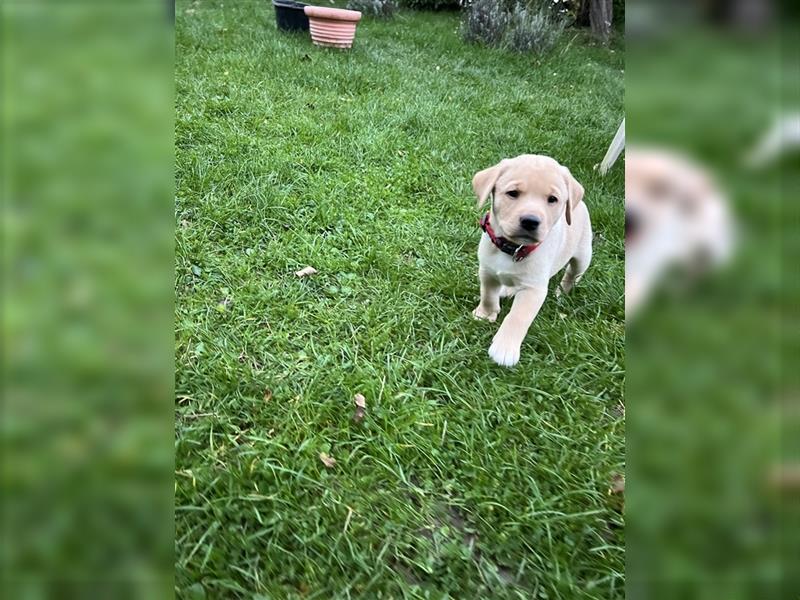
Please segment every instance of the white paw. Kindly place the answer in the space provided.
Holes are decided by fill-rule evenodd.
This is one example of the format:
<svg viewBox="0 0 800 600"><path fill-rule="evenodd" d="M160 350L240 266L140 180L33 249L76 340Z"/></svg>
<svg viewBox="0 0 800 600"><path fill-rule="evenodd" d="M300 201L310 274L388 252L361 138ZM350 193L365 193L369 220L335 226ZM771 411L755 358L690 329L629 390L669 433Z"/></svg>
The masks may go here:
<svg viewBox="0 0 800 600"><path fill-rule="evenodd" d="M491 322L495 322L500 311L487 312L483 309L481 305L477 306L472 313L474 318L480 320L487 320Z"/></svg>
<svg viewBox="0 0 800 600"><path fill-rule="evenodd" d="M503 339L499 339L496 335L488 351L489 356L499 365L507 367L511 367L515 365L519 362L520 354L520 345Z"/></svg>

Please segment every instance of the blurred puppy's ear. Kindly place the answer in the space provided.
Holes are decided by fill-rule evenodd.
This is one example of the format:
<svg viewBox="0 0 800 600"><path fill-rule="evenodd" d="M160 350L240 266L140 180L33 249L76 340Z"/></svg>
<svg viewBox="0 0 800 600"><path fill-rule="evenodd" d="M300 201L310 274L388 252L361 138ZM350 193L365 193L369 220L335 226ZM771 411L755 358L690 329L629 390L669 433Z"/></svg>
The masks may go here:
<svg viewBox="0 0 800 600"><path fill-rule="evenodd" d="M477 197L477 207L481 208L486 201L502 171L506 158L496 165L478 172L474 176L472 182L473 189Z"/></svg>
<svg viewBox="0 0 800 600"><path fill-rule="evenodd" d="M572 175L567 167L562 167L568 191L568 195L565 212L566 220L568 225L571 225L572 220L571 215L573 209L583 200L584 192L584 188Z"/></svg>

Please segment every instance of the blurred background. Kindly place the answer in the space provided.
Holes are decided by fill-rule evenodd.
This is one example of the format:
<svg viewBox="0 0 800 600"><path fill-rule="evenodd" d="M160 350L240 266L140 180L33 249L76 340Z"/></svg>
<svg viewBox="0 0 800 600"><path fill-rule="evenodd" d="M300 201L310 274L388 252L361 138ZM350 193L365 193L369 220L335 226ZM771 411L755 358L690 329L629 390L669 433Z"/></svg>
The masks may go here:
<svg viewBox="0 0 800 600"><path fill-rule="evenodd" d="M800 109L797 23L793 6L760 0L657 2L631 0L626 7L626 115L628 151L626 158L626 315L626 408L627 454L626 521L628 598L797 598L798 529L795 511L800 485L797 438L797 250L798 116ZM707 242L726 245L730 251L718 261L708 260ZM712 203L730 219L706 219L699 208ZM647 298L630 306L638 284L647 281ZM646 227L647 213L659 215L660 234ZM659 235L661 240L643 251L643 244ZM647 161L645 153L656 151L659 159Z"/></svg>
<svg viewBox="0 0 800 600"><path fill-rule="evenodd" d="M165 2L8 2L0 3L2 82L3 298L3 389L0 422L0 533L0 598L72 597L166 597L172 592L173 298L173 98L171 13Z"/></svg>

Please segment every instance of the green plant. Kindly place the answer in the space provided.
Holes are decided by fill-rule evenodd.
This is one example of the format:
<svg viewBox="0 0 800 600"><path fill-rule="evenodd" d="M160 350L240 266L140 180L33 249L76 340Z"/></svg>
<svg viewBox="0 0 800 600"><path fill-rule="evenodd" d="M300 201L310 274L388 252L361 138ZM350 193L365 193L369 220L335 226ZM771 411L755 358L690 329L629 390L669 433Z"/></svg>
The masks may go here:
<svg viewBox="0 0 800 600"><path fill-rule="evenodd" d="M462 35L466 41L504 48L519 52L532 52L542 54L552 49L564 31L567 20L556 10L539 2L516 2L512 4L499 0L474 0L466 8L466 12L462 22Z"/></svg>
<svg viewBox="0 0 800 600"><path fill-rule="evenodd" d="M503 38L503 46L511 50L519 52L532 52L540 54L546 53L553 48L564 31L566 23L562 18L553 15L551 11L546 8L527 8L518 4L510 15L507 29Z"/></svg>
<svg viewBox="0 0 800 600"><path fill-rule="evenodd" d="M549 8L553 15L558 17L565 21L566 25L573 25L577 22L582 5L581 0L545 0L544 3L538 1L536 5Z"/></svg>
<svg viewBox="0 0 800 600"><path fill-rule="evenodd" d="M372 16L380 18L392 18L397 9L397 5L395 0L349 0L347 4L348 9L360 11L363 15Z"/></svg>
<svg viewBox="0 0 800 600"><path fill-rule="evenodd" d="M492 47L500 44L507 29L509 21L509 14L498 0L475 0L467 6L462 23L462 35L467 42L487 44Z"/></svg>

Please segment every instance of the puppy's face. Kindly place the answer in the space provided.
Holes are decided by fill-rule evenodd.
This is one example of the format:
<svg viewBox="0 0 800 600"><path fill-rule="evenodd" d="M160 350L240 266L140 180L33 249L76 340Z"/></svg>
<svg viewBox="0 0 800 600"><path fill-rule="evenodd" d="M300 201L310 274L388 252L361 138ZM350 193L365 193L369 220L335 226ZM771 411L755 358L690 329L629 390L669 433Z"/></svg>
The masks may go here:
<svg viewBox="0 0 800 600"><path fill-rule="evenodd" d="M685 235L687 230L698 217L701 205L707 193L707 186L701 179L698 173L694 171L679 158L663 152L630 148L626 161L625 181L626 189L626 212L625 231L626 245L631 248L655 236L657 231L666 227L673 227L667 236L677 240Z"/></svg>
<svg viewBox="0 0 800 600"><path fill-rule="evenodd" d="M537 155L523 155L512 159L506 159L494 166L476 173L473 179L473 188L478 198L479 208L490 196L492 200L492 223L498 234L520 244L538 243L543 241L557 221L563 217L571 224L571 212L583 196L583 188L572 176L568 170L551 158Z"/></svg>
<svg viewBox="0 0 800 600"><path fill-rule="evenodd" d="M726 220L728 206L710 176L701 168L680 155L659 150L630 147L627 152L625 178L626 190L626 217L625 228L626 250L635 252L639 246L646 247L652 253L654 241L670 246L684 249L716 243L715 239L727 236Z"/></svg>

